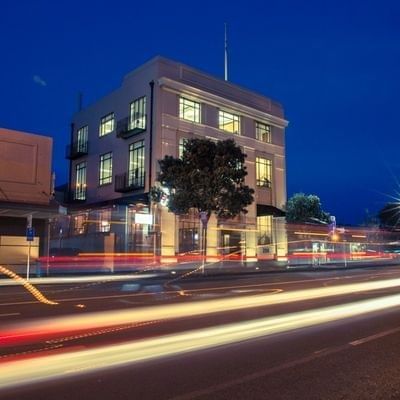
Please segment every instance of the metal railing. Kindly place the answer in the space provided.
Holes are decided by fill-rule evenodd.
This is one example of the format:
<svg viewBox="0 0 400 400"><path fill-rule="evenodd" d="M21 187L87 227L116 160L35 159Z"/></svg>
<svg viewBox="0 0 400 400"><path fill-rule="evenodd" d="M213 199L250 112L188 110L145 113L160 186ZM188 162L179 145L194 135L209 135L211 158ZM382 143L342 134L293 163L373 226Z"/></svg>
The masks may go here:
<svg viewBox="0 0 400 400"><path fill-rule="evenodd" d="M143 189L145 185L145 173L140 174L136 173L136 174L132 173L124 172L126 173L115 175L115 192L127 192L136 190Z"/></svg>

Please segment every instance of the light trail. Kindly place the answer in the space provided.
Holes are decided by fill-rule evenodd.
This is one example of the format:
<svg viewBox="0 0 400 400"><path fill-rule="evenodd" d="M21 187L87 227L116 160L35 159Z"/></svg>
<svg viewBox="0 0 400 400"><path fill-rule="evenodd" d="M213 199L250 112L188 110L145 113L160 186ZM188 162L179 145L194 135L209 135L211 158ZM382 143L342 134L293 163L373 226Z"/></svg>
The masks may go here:
<svg viewBox="0 0 400 400"><path fill-rule="evenodd" d="M270 317L249 321L190 331L115 345L110 345L95 349L77 350L65 353L7 362L0 365L0 389L7 389L13 387L36 383L54 379L59 379L90 372L166 357L176 356L181 354L208 349L263 337L349 318L400 306L400 294L375 299L363 300L342 305L298 312L282 316Z"/></svg>
<svg viewBox="0 0 400 400"><path fill-rule="evenodd" d="M58 303L50 300L45 297L40 291L25 279L18 275L12 271L0 265L0 272L9 277L16 282L21 285L29 292L40 302L44 304L51 305L58 305Z"/></svg>
<svg viewBox="0 0 400 400"><path fill-rule="evenodd" d="M361 292L400 287L400 278L392 279L341 285L319 288L308 289L286 292L241 296L226 299L211 299L181 303L168 304L129 309L98 312L76 315L39 319L27 322L17 322L6 326L2 324L0 331L0 346L12 345L51 338L51 337L83 331L133 323L139 323L154 320L162 320L201 316L209 314L280 304L298 301L311 300L326 297L350 294Z"/></svg>
<svg viewBox="0 0 400 400"><path fill-rule="evenodd" d="M29 282L42 285L47 284L66 284L70 283L105 282L123 281L128 279L131 280L135 280L151 278L157 276L156 274L146 274L136 275L132 274L118 275L111 275L106 275L87 276L65 277L56 277L34 278L30 278ZM20 285L21 283L13 279L2 279L0 282L0 286L11 286Z"/></svg>

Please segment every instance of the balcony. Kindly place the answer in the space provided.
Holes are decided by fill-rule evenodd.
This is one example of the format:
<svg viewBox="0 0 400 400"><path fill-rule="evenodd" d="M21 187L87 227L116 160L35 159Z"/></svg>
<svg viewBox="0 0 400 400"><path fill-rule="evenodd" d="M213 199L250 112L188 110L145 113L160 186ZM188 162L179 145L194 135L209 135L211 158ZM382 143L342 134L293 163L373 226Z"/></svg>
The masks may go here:
<svg viewBox="0 0 400 400"><path fill-rule="evenodd" d="M72 160L88 154L88 142L86 141L84 142L76 142L71 145L66 146L66 158Z"/></svg>
<svg viewBox="0 0 400 400"><path fill-rule="evenodd" d="M117 126L116 131L117 137L125 139L129 138L135 135L137 135L145 131L145 128L143 128L135 127L131 122L129 117L128 117L121 120L117 121Z"/></svg>
<svg viewBox="0 0 400 400"><path fill-rule="evenodd" d="M81 188L77 189L67 190L64 194L64 202L68 204L78 204L85 203L86 201L86 188Z"/></svg>
<svg viewBox="0 0 400 400"><path fill-rule="evenodd" d="M145 173L141 174L129 174L127 171L126 173L120 174L115 176L115 192L125 193L137 190L143 189L145 185Z"/></svg>

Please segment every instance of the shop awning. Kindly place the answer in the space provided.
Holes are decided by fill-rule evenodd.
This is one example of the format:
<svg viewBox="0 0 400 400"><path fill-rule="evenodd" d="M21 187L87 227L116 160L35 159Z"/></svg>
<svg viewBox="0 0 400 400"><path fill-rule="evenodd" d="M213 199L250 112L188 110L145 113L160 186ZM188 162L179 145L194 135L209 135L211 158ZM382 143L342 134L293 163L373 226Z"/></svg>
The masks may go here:
<svg viewBox="0 0 400 400"><path fill-rule="evenodd" d="M267 205L257 204L257 216L268 216L281 217L285 216L285 212L282 210L278 208L271 205Z"/></svg>

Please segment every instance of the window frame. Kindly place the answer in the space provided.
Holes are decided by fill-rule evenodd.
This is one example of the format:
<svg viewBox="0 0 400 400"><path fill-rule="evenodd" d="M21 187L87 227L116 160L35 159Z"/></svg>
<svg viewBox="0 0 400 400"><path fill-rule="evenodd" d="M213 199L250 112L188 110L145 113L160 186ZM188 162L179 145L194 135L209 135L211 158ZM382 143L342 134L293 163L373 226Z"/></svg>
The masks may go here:
<svg viewBox="0 0 400 400"><path fill-rule="evenodd" d="M101 154L99 157L99 186L102 186L107 185L112 183L113 157L113 153L111 152L106 152L108 153ZM109 168L107 170L106 168L107 164L105 163L110 162Z"/></svg>
<svg viewBox="0 0 400 400"><path fill-rule="evenodd" d="M257 245L260 246L268 246L272 244L273 242L273 235L272 216L270 215L267 215L263 216L257 216ZM268 244L267 242L267 237L269 242Z"/></svg>
<svg viewBox="0 0 400 400"><path fill-rule="evenodd" d="M99 137L103 137L109 134L114 131L115 127L115 112L111 112L107 114L100 118L99 131Z"/></svg>
<svg viewBox="0 0 400 400"><path fill-rule="evenodd" d="M142 130L146 130L147 123L146 102L146 95L136 99L130 103L129 126L129 130L139 129ZM138 114L137 116L134 114Z"/></svg>
<svg viewBox="0 0 400 400"><path fill-rule="evenodd" d="M240 135L241 133L241 117L239 114L235 114L229 111L219 109L218 116L218 128L223 131L226 132L233 134ZM225 125L225 127L230 124L233 124L233 130L231 130L224 128ZM235 126L236 123L237 127L237 130L234 130ZM223 122L221 124L221 120L222 118ZM231 120L229 123L229 119Z"/></svg>
<svg viewBox="0 0 400 400"><path fill-rule="evenodd" d="M264 123L259 121L255 121L256 137L256 139L262 142L267 143L272 143L272 126L269 124Z"/></svg>
<svg viewBox="0 0 400 400"><path fill-rule="evenodd" d="M83 126L77 130L76 143L76 148L78 152L87 152L88 138L88 125Z"/></svg>
<svg viewBox="0 0 400 400"><path fill-rule="evenodd" d="M179 118L183 120L195 123L201 123L201 103L196 101L195 101L183 96L179 96ZM192 111L194 116L195 117L191 118L190 117L186 115L191 113L189 112Z"/></svg>
<svg viewBox="0 0 400 400"><path fill-rule="evenodd" d="M87 177L87 164L86 160L76 164L75 167L75 181L74 200L86 200Z"/></svg>
<svg viewBox="0 0 400 400"><path fill-rule="evenodd" d="M256 186L260 188L271 188L272 186L272 160L268 158L260 157L256 156Z"/></svg>
<svg viewBox="0 0 400 400"><path fill-rule="evenodd" d="M145 140L139 140L129 145L128 170L128 182L129 186L144 187L145 183ZM134 166L136 162L136 167Z"/></svg>

